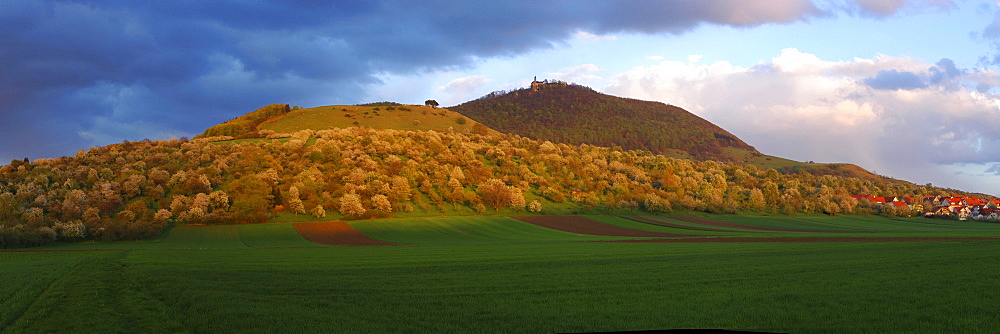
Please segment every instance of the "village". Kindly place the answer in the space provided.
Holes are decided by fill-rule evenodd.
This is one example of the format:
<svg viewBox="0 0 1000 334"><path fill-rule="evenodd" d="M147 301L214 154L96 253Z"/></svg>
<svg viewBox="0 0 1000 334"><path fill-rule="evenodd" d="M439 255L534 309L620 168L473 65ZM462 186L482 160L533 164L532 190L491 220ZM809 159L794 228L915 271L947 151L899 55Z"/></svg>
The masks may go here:
<svg viewBox="0 0 1000 334"><path fill-rule="evenodd" d="M925 195L921 197L875 197L867 195L852 195L852 197L861 201L868 201L874 205L890 205L902 210L909 210L920 213L923 217L944 217L962 220L1000 220L1000 199L983 199L971 196L953 194L949 196L939 195Z"/></svg>

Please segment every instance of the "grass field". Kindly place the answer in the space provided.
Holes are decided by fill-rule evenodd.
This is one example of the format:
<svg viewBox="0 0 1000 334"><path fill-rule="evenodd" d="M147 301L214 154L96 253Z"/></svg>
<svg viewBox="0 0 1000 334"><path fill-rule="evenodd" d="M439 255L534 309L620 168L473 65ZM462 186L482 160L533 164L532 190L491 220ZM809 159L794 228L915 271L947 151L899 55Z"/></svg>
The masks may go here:
<svg viewBox="0 0 1000 334"><path fill-rule="evenodd" d="M704 328L786 332L991 332L1000 327L1000 314L994 310L1000 299L999 241L923 242L870 242L642 243L588 242L609 239L552 230L507 218L456 217L353 221L348 224L374 238L408 245L343 247L314 244L300 238L290 224L176 227L158 241L62 244L43 248L52 252L0 252L0 332L505 332L528 333ZM795 229L835 227L868 231L843 235L1000 237L1000 225L918 219L836 216L775 217L753 216L709 216L716 220L749 225ZM627 228L672 233L679 230L611 216L585 216L590 219ZM813 236L806 232L718 232L722 236Z"/></svg>
<svg viewBox="0 0 1000 334"><path fill-rule="evenodd" d="M428 130L443 131L453 128L458 131L470 130L476 122L448 109L414 105L399 106L390 108L386 107L335 105L296 110L267 121L261 125L261 128L275 131L279 133L288 132L294 132L304 129L321 130L331 128L345 128L353 126L362 126L380 129L417 130L424 131Z"/></svg>

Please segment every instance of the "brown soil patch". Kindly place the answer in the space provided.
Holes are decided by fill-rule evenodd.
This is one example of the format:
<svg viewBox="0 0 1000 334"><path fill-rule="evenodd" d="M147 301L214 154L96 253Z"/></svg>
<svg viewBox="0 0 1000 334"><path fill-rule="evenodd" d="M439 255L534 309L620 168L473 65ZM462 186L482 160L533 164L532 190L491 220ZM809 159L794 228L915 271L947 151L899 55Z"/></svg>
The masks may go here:
<svg viewBox="0 0 1000 334"><path fill-rule="evenodd" d="M373 246L394 245L394 244L375 239L367 236L363 234L344 222L324 222L322 223L294 223L293 225L297 232L306 239L312 242L330 245L353 246Z"/></svg>
<svg viewBox="0 0 1000 334"><path fill-rule="evenodd" d="M659 243L663 242L667 243L674 242L703 243L744 242L932 242L955 241L981 241L1000 240L1000 238L908 238L898 237L894 238L890 237L882 238L846 237L828 237L806 238L738 238L716 237L703 237L701 238L669 239L646 239L626 240L604 241L594 241L597 242L654 242Z"/></svg>
<svg viewBox="0 0 1000 334"><path fill-rule="evenodd" d="M640 237L692 237L696 235L665 233L630 229L595 221L579 216L521 216L512 218L546 228L581 234L605 236Z"/></svg>
<svg viewBox="0 0 1000 334"><path fill-rule="evenodd" d="M709 231L713 231L732 232L732 230L717 229L713 228L705 227L697 227L654 220L649 218L637 216L631 216L629 217L623 217L625 218L646 223L664 226L669 227L685 229L694 230Z"/></svg>
<svg viewBox="0 0 1000 334"><path fill-rule="evenodd" d="M799 232L822 233L845 233L843 232L833 231L811 230L789 229L766 227L747 225L724 222L702 217L686 216L667 216L666 218L692 223L727 228L731 228L751 230L786 232Z"/></svg>

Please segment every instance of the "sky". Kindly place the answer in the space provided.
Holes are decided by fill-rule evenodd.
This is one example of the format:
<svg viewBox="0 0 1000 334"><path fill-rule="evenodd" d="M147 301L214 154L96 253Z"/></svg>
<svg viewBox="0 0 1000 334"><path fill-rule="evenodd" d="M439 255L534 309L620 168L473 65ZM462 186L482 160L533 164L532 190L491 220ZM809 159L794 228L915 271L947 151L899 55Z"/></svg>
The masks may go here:
<svg viewBox="0 0 1000 334"><path fill-rule="evenodd" d="M419 104L430 98L450 107L495 91L526 87L534 77L580 84L611 95L663 102L679 106L732 132L762 152L799 161L854 163L878 174L904 180L1000 196L1000 28L1000 3L994 1L888 0L516 1L194 1L86 1L2 0L0 12L0 161L71 156L82 149L130 140L194 137L208 127L275 102L306 107L386 101Z"/></svg>

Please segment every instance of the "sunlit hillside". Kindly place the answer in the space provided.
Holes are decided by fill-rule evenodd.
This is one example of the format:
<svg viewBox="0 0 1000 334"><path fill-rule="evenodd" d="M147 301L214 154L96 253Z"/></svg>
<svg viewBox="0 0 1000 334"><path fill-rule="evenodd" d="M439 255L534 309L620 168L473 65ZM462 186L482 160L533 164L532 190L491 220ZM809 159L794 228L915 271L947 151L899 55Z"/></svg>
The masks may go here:
<svg viewBox="0 0 1000 334"><path fill-rule="evenodd" d="M678 157L690 156L700 160L735 161L725 153L724 148L737 148L750 152L758 152L754 148L727 131L679 107L656 102L623 98L600 93L586 87L559 83L536 83L532 88L493 93L478 99L455 106L451 109L504 133L516 134L536 139L573 144L588 144L604 146L617 146L627 149L637 149Z"/></svg>
<svg viewBox="0 0 1000 334"><path fill-rule="evenodd" d="M293 110L287 113L266 120L258 127L263 130L269 130L280 133L290 133L305 129L320 130L332 128L344 128L356 126L384 129L413 130L428 130L445 131L451 128L457 131L472 130L478 122L471 120L464 116L448 109L417 105L397 105L388 103L380 105L342 105L326 106Z"/></svg>
<svg viewBox="0 0 1000 334"><path fill-rule="evenodd" d="M405 105L389 102L382 102L362 105L337 105L309 108L291 107L286 104L274 104L263 107L255 111L209 128L196 138L224 137L243 138L256 138L276 134L286 134L302 130L320 130L336 128L365 127L380 129L455 131L474 131L485 134L493 131L475 121L448 109L417 105Z"/></svg>
<svg viewBox="0 0 1000 334"><path fill-rule="evenodd" d="M4 248L48 243L58 239L75 240L90 238L105 240L139 239L156 236L173 224L221 224L266 222L277 218L285 220L322 220L396 216L494 215L605 213L627 214L696 211L719 213L769 213L780 214L848 212L909 215L891 206L879 206L854 199L851 194L890 194L901 196L950 193L955 191L914 185L805 173L782 173L749 165L671 158L637 150L630 151L586 145L558 144L505 134L450 131L416 131L353 127L315 131L301 129L288 138L233 141L222 144L205 139L129 142L82 151L73 157L20 161L0 167L0 242Z"/></svg>

